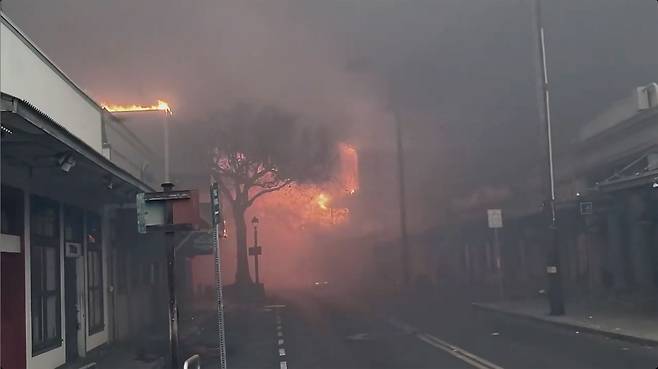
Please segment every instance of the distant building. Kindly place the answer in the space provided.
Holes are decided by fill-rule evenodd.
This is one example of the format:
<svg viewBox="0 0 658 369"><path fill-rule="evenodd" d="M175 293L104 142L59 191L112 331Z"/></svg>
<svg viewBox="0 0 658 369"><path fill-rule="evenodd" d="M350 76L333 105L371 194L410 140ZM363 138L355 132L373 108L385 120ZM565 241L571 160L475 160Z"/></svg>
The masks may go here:
<svg viewBox="0 0 658 369"><path fill-rule="evenodd" d="M572 148L556 157L557 201L561 276L567 296L604 295L626 296L636 301L654 300L653 295L658 282L658 87L653 83L639 88L627 97L613 104L574 133ZM539 290L545 289L545 276L548 220L541 211L540 197L545 191L541 166L531 172L529 181L517 180L515 195L497 205L504 210L505 226L500 231L502 271L507 297L536 295ZM487 288L495 289L496 269L491 264L493 235L487 227L485 209L481 209L481 216L469 218L451 229L442 229L441 248L453 250L453 263L460 266L456 279Z"/></svg>

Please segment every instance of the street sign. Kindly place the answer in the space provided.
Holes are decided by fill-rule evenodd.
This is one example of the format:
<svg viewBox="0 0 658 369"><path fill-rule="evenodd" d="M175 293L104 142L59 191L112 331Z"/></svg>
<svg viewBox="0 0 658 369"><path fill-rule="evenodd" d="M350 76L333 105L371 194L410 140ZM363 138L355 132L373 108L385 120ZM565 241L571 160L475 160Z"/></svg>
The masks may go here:
<svg viewBox="0 0 658 369"><path fill-rule="evenodd" d="M211 197L212 215L212 222L214 226L219 225L220 221L220 211L219 192L219 188L217 183L211 183L211 189L210 193Z"/></svg>
<svg viewBox="0 0 658 369"><path fill-rule="evenodd" d="M250 256L261 255L262 255L262 247L260 246L253 246L255 247L250 247L248 250Z"/></svg>
<svg viewBox="0 0 658 369"><path fill-rule="evenodd" d="M489 209L487 210L488 220L488 224L489 228L503 228L502 210L500 209Z"/></svg>
<svg viewBox="0 0 658 369"><path fill-rule="evenodd" d="M147 232L147 227L164 225L165 221L165 203L161 201L156 202L146 201L146 193L138 193L136 197L136 206L137 214L138 232L143 234Z"/></svg>
<svg viewBox="0 0 658 369"><path fill-rule="evenodd" d="M592 215L593 213L593 203L591 202L580 202L579 206L581 215Z"/></svg>
<svg viewBox="0 0 658 369"><path fill-rule="evenodd" d="M154 231L192 230L199 227L201 223L198 201L198 191L194 190L141 193L136 194L137 226L139 233L146 233ZM173 222L168 224L165 216L168 202L172 203Z"/></svg>

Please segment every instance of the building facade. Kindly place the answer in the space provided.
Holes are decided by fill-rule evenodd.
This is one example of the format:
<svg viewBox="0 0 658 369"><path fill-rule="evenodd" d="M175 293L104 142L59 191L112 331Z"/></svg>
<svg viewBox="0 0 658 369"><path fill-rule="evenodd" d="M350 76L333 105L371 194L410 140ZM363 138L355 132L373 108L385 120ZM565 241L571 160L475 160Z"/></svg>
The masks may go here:
<svg viewBox="0 0 658 369"><path fill-rule="evenodd" d="M2 172L1 176L0 303L0 365L4 368L55 368L74 361L112 342L134 338L168 313L156 305L163 297L164 255L155 236L137 235L136 228L135 196L137 192L154 191L161 176L159 159L120 121L103 109L61 71L12 21L2 14L0 33L0 103L2 135L0 148Z"/></svg>
<svg viewBox="0 0 658 369"><path fill-rule="evenodd" d="M658 103L656 84L650 84L611 105L576 132L570 149L558 155L556 161L560 272L566 297L579 298L585 296L613 301L620 299L643 307L658 308L654 295L658 282ZM499 230L497 248L493 230L487 228L486 209L478 209L478 214L440 231L443 241L437 244L444 261L459 268L442 268L443 273L449 269L449 278L491 290L498 288L498 279L502 278L505 298L537 297L546 287L546 259L549 242L548 219L541 206L541 195L546 191L541 184L542 174L538 169L527 185L516 185L522 190L510 199L490 206L503 209L504 227ZM523 191L540 196L524 196Z"/></svg>

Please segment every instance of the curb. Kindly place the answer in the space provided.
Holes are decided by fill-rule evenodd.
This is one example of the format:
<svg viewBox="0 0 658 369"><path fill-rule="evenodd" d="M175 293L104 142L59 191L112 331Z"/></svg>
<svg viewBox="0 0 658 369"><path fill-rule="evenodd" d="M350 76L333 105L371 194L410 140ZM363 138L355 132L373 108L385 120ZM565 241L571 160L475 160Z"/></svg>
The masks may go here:
<svg viewBox="0 0 658 369"><path fill-rule="evenodd" d="M557 321L544 318L537 316L503 310L498 308L475 302L470 305L475 309L528 321L534 322L555 327L562 329L574 329L594 335L606 337L628 342L656 347L658 344L658 340L650 339L612 331L598 329L590 327L567 322Z"/></svg>

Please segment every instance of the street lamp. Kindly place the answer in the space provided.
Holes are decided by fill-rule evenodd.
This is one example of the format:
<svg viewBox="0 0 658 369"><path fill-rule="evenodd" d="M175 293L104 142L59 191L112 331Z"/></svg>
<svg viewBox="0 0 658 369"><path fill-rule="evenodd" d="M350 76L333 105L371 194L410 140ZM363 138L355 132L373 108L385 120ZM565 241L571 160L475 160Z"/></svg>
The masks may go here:
<svg viewBox="0 0 658 369"><path fill-rule="evenodd" d="M409 287L411 276L409 262L410 264L407 223L405 188L405 178L404 155L402 137L402 125L397 110L393 109L395 124L396 146L398 178L398 191L399 219L401 247L402 269L402 278L404 287Z"/></svg>
<svg viewBox="0 0 658 369"><path fill-rule="evenodd" d="M548 292L550 315L564 315L565 311L559 265L558 223L557 221L554 168L551 117L550 102L550 93L546 58L545 35L544 29L542 21L541 0L534 0L535 22L537 35L538 57L540 65L541 78L540 76L542 97L541 106L543 123L545 124L545 133L547 157L547 187L548 191L544 205L544 211L550 219L549 223L550 235L550 243L548 248L546 264L546 271L548 279Z"/></svg>
<svg viewBox="0 0 658 369"><path fill-rule="evenodd" d="M262 253L262 248L258 244L258 229L259 219L254 216L251 221L253 226L254 236L254 246L249 249L249 254L254 256L255 277L255 281L256 285L260 285L259 270L259 257Z"/></svg>

